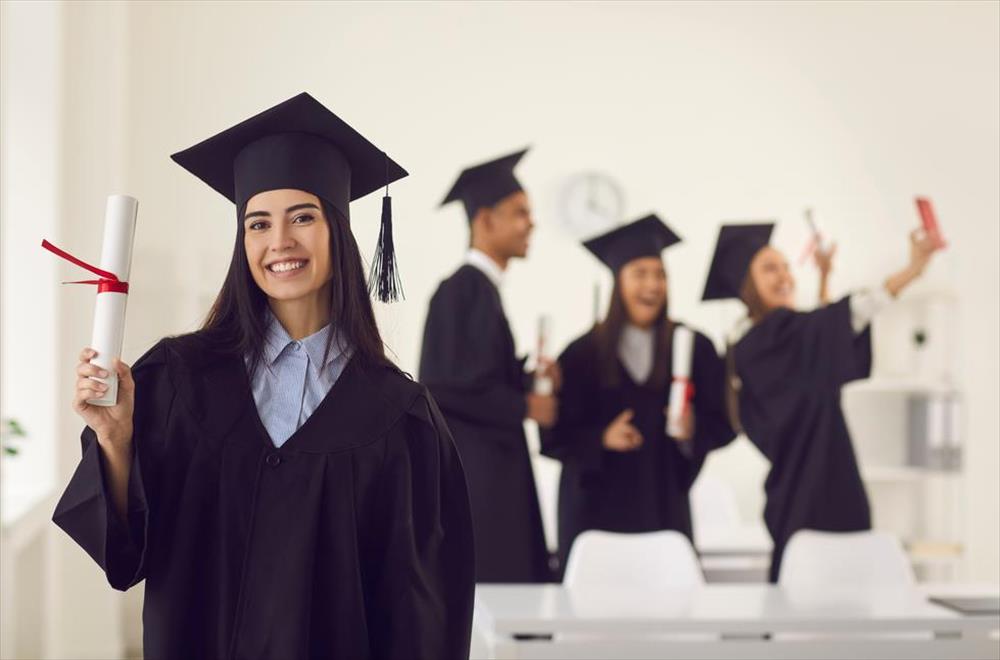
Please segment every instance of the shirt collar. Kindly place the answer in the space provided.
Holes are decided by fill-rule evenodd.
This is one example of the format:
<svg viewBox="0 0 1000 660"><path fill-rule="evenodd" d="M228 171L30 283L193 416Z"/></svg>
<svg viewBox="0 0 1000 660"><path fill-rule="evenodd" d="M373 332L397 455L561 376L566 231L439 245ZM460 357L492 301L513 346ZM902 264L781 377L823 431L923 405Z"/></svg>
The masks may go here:
<svg viewBox="0 0 1000 660"><path fill-rule="evenodd" d="M498 288L502 285L504 277L504 272L496 262L483 252L475 248L471 248L466 255L465 262L475 267L486 275L494 285Z"/></svg>
<svg viewBox="0 0 1000 660"><path fill-rule="evenodd" d="M343 353L346 349L339 333L336 333L325 363L323 359L327 341L332 329L330 323L318 331L308 336L299 341L313 364L327 366ZM287 331L270 310L268 310L268 326L264 348L264 358L268 366L272 365L289 346L294 343Z"/></svg>
<svg viewBox="0 0 1000 660"><path fill-rule="evenodd" d="M731 329L727 336L727 342L730 346L734 345L740 341L754 325L753 321L748 316L744 316L737 321Z"/></svg>

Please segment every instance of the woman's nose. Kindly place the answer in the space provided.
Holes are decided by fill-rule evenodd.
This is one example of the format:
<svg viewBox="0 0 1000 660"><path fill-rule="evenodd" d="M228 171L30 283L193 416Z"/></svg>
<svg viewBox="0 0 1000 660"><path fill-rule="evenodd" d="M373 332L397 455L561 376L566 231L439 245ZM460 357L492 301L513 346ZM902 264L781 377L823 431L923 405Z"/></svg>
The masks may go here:
<svg viewBox="0 0 1000 660"><path fill-rule="evenodd" d="M272 250L278 251L294 247L295 243L290 231L282 227L278 227L272 236L272 242L270 248Z"/></svg>

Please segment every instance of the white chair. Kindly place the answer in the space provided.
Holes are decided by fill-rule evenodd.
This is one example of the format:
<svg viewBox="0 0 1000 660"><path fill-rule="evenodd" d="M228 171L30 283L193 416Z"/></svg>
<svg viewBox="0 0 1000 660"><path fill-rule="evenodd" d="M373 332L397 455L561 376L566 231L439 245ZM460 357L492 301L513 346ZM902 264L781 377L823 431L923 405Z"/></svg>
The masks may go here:
<svg viewBox="0 0 1000 660"><path fill-rule="evenodd" d="M702 585L704 580L697 557L689 540L681 533L672 530L629 534L590 530L581 534L575 539L568 558L563 583L568 588L611 586L617 588L690 588Z"/></svg>
<svg viewBox="0 0 1000 660"><path fill-rule="evenodd" d="M910 562L898 539L889 533L878 531L846 532L824 532L812 530L800 530L793 535L786 546L781 564L778 581L789 599L812 604L825 601L829 593L850 589L889 589L912 590L916 594L916 582ZM934 635L930 632L908 632L904 633L857 633L850 636L857 638L889 640L894 639L930 639ZM825 634L792 632L773 635L774 642L830 637Z"/></svg>
<svg viewBox="0 0 1000 660"><path fill-rule="evenodd" d="M807 587L889 587L912 588L916 582L910 562L898 539L889 533L878 531L848 532L823 532L811 530L800 530L793 535L784 549L778 581L781 586L792 588Z"/></svg>
<svg viewBox="0 0 1000 660"><path fill-rule="evenodd" d="M637 600L637 592L661 589L695 590L705 583L696 554L688 538L679 532L670 530L644 533L616 533L594 530L581 533L575 540L568 556L563 582L569 593L570 601L578 611L585 611L596 604L603 610L611 608L622 613L628 612ZM677 633L655 636L682 641L705 641L719 638L711 633ZM562 641L597 639L602 637L585 633L560 633L555 637Z"/></svg>

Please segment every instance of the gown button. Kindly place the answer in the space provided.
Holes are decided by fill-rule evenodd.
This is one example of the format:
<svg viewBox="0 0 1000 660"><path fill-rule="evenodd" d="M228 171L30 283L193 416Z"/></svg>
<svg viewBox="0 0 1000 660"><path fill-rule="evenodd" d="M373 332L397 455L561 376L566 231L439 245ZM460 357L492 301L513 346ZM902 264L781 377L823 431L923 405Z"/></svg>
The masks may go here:
<svg viewBox="0 0 1000 660"><path fill-rule="evenodd" d="M272 467L277 467L281 462L281 456L277 453L270 453L265 459L267 464Z"/></svg>

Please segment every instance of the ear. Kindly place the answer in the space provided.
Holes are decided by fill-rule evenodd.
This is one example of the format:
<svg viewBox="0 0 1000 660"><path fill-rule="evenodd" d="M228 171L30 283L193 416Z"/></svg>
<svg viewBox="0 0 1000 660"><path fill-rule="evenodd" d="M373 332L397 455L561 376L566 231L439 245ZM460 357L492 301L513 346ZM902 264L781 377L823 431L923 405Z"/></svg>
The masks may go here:
<svg viewBox="0 0 1000 660"><path fill-rule="evenodd" d="M490 209L486 207L481 207L476 213L472 220L471 225L474 231L483 232L487 232L492 228L491 215Z"/></svg>

